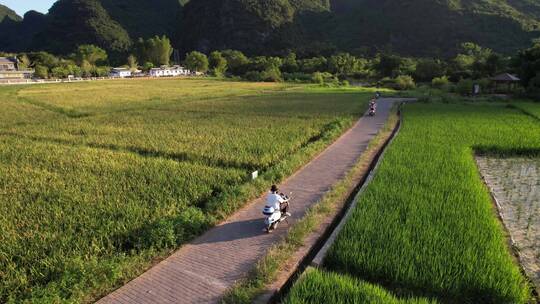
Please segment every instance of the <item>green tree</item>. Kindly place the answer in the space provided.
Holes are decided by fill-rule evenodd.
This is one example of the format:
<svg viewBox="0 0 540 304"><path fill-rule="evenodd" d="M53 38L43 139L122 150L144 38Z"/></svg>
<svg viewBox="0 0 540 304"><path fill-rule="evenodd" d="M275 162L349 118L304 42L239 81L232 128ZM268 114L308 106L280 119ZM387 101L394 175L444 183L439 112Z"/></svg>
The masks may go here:
<svg viewBox="0 0 540 304"><path fill-rule="evenodd" d="M192 52L187 54L186 55L185 64L187 68L193 71L200 72L204 73L208 71L209 66L209 62L207 57L205 54L195 51Z"/></svg>
<svg viewBox="0 0 540 304"><path fill-rule="evenodd" d="M127 59L127 64L131 71L134 71L138 69L138 65L137 58L133 55L129 55Z"/></svg>
<svg viewBox="0 0 540 304"><path fill-rule="evenodd" d="M340 53L330 57L328 61L328 67L330 72L336 75L340 76L344 76L352 74L357 71L358 71L359 65L357 58L348 53Z"/></svg>
<svg viewBox="0 0 540 304"><path fill-rule="evenodd" d="M23 53L18 56L17 55L18 63L18 68L21 69L26 69L30 68L31 64L31 62L28 56L28 55Z"/></svg>
<svg viewBox="0 0 540 304"><path fill-rule="evenodd" d="M85 60L80 64L82 76L85 77L91 77L93 76L94 68L96 68L87 61Z"/></svg>
<svg viewBox="0 0 540 304"><path fill-rule="evenodd" d="M151 62L146 62L143 66L142 70L145 72L146 72L150 71L153 67L154 69L154 64Z"/></svg>
<svg viewBox="0 0 540 304"><path fill-rule="evenodd" d="M228 71L234 75L240 76L246 73L248 64L249 64L249 60L242 52L235 50L225 50L221 52L222 56L226 59L228 67Z"/></svg>
<svg viewBox="0 0 540 304"><path fill-rule="evenodd" d="M170 63L170 58L173 52L173 49L169 38L165 36L160 37L156 36L145 40L139 39L135 46L135 51L138 59L143 62L152 62L154 66L169 65Z"/></svg>
<svg viewBox="0 0 540 304"><path fill-rule="evenodd" d="M326 72L328 69L328 61L325 57L321 56L317 57L315 57L301 60L297 61L299 62L300 70L304 73L311 74L317 72Z"/></svg>
<svg viewBox="0 0 540 304"><path fill-rule="evenodd" d="M419 60L416 66L414 77L417 81L425 82L430 81L435 78L445 75L445 70L444 63L439 60L433 59L423 59Z"/></svg>
<svg viewBox="0 0 540 304"><path fill-rule="evenodd" d="M74 55L75 60L80 66L86 60L90 65L94 66L99 63L103 63L107 60L108 56L106 51L98 46L92 45L80 45L77 49Z"/></svg>
<svg viewBox="0 0 540 304"><path fill-rule="evenodd" d="M224 75L227 69L227 61L219 51L215 51L210 54L209 59L209 66L211 71L214 76L216 76L220 77Z"/></svg>
<svg viewBox="0 0 540 304"><path fill-rule="evenodd" d="M31 62L32 62L31 66L35 67L34 68L38 65L44 66L48 68L49 69L51 69L55 67L59 64L59 59L55 56L49 53L42 51L41 52L37 52L29 53L28 56Z"/></svg>
<svg viewBox="0 0 540 304"><path fill-rule="evenodd" d="M297 60L297 55L293 52L289 52L285 58L283 59L283 63L281 69L283 72L290 73L295 73L299 71L299 66Z"/></svg>
<svg viewBox="0 0 540 304"><path fill-rule="evenodd" d="M375 68L381 77L395 77L400 74L400 69L402 65L403 60L400 56L393 54L383 53L378 55L376 59Z"/></svg>
<svg viewBox="0 0 540 304"><path fill-rule="evenodd" d="M530 48L520 51L515 59L514 65L516 69L517 69L523 85L527 88L529 92L534 91L540 91L540 43L536 43Z"/></svg>
<svg viewBox="0 0 540 304"><path fill-rule="evenodd" d="M69 70L62 66L60 66L53 68L51 71L51 75L55 78L63 79L68 77L69 73Z"/></svg>
<svg viewBox="0 0 540 304"><path fill-rule="evenodd" d="M43 79L47 79L49 75L48 73L48 69L46 66L40 65L36 65L35 68L35 77Z"/></svg>

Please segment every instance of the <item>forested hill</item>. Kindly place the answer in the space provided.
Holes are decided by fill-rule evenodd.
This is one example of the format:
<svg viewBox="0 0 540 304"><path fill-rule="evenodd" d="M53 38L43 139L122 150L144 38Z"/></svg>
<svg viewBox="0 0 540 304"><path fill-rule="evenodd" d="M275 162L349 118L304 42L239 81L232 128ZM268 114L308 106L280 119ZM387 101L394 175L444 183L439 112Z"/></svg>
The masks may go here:
<svg viewBox="0 0 540 304"><path fill-rule="evenodd" d="M9 8L5 6L0 4L0 22L4 21L4 19L8 18L12 20L13 21L18 21L22 20L22 18Z"/></svg>
<svg viewBox="0 0 540 304"><path fill-rule="evenodd" d="M0 41L0 50L15 51L27 50L28 44L17 45L15 37L23 35L38 38L31 38L33 49L70 52L74 43L97 43L109 50L124 51L140 37L145 38L156 35L166 35L172 38L174 46L184 52L195 49L203 51L228 48L241 50L249 54L271 54L294 50L302 55L328 54L337 51L346 51L354 53L371 53L381 50L390 50L406 55L427 56L451 56L461 43L471 41L504 53L510 53L530 45L532 39L540 37L540 0L298 0L190 0L60 0L53 8L61 4L69 9L54 9L45 17L47 26L32 28L12 25L26 23L26 15L23 21L15 15L5 13L6 9L0 6L0 17L9 15L9 22L0 22L0 38L12 35ZM60 27L76 26L77 41L72 39L72 34ZM41 22L41 18L33 14L33 22Z"/></svg>

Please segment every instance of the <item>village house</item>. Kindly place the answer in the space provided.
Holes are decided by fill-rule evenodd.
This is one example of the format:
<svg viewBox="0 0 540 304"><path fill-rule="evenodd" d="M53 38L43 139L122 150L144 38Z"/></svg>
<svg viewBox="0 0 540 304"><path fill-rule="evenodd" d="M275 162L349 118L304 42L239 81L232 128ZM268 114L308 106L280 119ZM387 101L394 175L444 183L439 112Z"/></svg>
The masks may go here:
<svg viewBox="0 0 540 304"><path fill-rule="evenodd" d="M139 70L132 71L131 69L127 68L113 68L110 73L110 76L113 77L117 77L121 78L132 77L138 74L142 72Z"/></svg>
<svg viewBox="0 0 540 304"><path fill-rule="evenodd" d="M154 68L149 71L149 76L154 77L171 77L182 76L186 76L191 74L190 70L186 69L185 68L181 66L176 65L171 67L163 66L159 68Z"/></svg>
<svg viewBox="0 0 540 304"><path fill-rule="evenodd" d="M28 79L33 77L34 70L24 70L18 68L18 62L16 58L6 57L0 57L0 79Z"/></svg>

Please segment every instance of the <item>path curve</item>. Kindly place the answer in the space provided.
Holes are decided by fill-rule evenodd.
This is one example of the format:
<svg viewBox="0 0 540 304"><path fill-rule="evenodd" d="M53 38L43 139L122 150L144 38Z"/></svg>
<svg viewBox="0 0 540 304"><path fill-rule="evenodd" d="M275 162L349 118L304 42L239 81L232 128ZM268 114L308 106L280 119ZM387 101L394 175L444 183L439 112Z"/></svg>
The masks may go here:
<svg viewBox="0 0 540 304"><path fill-rule="evenodd" d="M258 260L263 257L269 248L280 241L286 234L289 225L283 224L271 234L266 234L263 230L263 217L260 211L264 205L264 196L251 202L234 214L225 222L211 229L190 243L183 246L173 254L141 275L97 302L99 304L116 303L120 304L143 303L217 303L227 290L251 271ZM380 99L378 103L378 114L374 117L363 117L349 130L309 163L283 182L279 189L286 193L293 192L291 211L294 219L302 218L306 210L322 198L331 187L345 176L366 149L370 141L384 125L389 115L392 105L401 99Z"/></svg>

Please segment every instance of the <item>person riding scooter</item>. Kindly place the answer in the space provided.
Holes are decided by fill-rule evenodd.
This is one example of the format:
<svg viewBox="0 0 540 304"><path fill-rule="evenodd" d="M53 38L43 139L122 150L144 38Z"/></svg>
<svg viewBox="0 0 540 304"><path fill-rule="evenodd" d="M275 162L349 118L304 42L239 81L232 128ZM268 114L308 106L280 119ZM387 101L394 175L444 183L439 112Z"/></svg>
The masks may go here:
<svg viewBox="0 0 540 304"><path fill-rule="evenodd" d="M279 193L278 187L276 185L272 185L270 192L267 196L266 201L266 206L269 207L273 207L275 211L276 210L280 210L284 215L291 216L292 215L288 212L289 208L289 204L287 200L280 194Z"/></svg>

